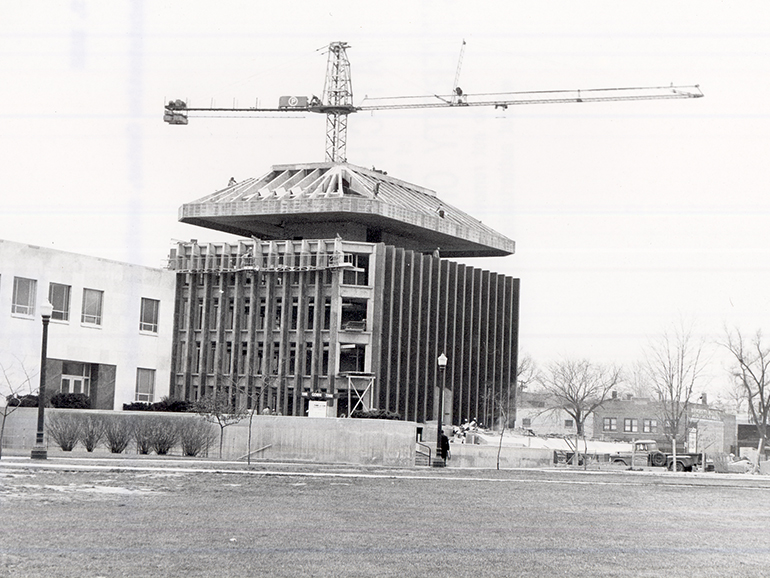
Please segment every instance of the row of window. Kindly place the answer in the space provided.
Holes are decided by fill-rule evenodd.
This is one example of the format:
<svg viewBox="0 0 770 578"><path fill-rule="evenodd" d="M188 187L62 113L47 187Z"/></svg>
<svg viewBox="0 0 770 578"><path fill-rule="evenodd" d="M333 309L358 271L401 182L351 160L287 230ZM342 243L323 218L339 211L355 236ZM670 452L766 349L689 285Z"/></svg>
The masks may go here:
<svg viewBox="0 0 770 578"><path fill-rule="evenodd" d="M37 288L37 280L18 277L14 277L11 313L16 315L31 316L35 314ZM82 292L81 311L80 323L98 326L102 325L102 319L104 292L96 289L84 288ZM49 285L48 300L53 307L51 319L66 322L70 321L72 286L51 282ZM141 298L139 329L146 332L158 333L158 324L160 300Z"/></svg>
<svg viewBox="0 0 770 578"><path fill-rule="evenodd" d="M367 303L365 299L355 298L342 298L341 329L346 330L365 330ZM215 297L208 302L209 320L209 330L219 329L220 307L220 299ZM311 296L304 299L305 317L305 329L313 330L315 322L315 298ZM235 317L235 297L228 297L226 303L226 308L224 312L224 327L229 330L233 329ZM258 314L255 318L257 331L265 329L268 312L267 300L263 297L259 301ZM290 330L298 329L300 306L300 297L293 297L288 321ZM195 331L203 328L206 303L203 298L198 298L193 323ZM283 316L283 299L279 297L274 299L273 322L273 329L280 330ZM330 329L331 310L332 306L330 297L325 297L323 305L323 313L321 317L322 329L326 330ZM188 299L182 299L180 307L181 321L179 329L183 331L187 329ZM251 299L245 296L241 301L241 322L245 323L251 312Z"/></svg>
<svg viewBox="0 0 770 578"><path fill-rule="evenodd" d="M63 363L60 389L61 393L72 393L90 395L91 391L91 364L67 361ZM136 378L135 401L142 402L154 402L155 377L155 370L142 368L138 368Z"/></svg>
<svg viewBox="0 0 770 578"><path fill-rule="evenodd" d="M522 427L527 428L531 427L532 423L532 422L531 418L522 418ZM574 427L574 420L570 419L565 419L564 422L564 427L566 428L570 428Z"/></svg>
<svg viewBox="0 0 770 578"><path fill-rule="evenodd" d="M623 422L623 433L639 433L639 420L635 418L625 418ZM608 432L617 432L618 418L612 417L605 417L603 420L603 431ZM642 433L656 433L657 429L657 420L651 419L642 419ZM522 418L522 427L526 428L531 427L531 419L527 418ZM566 419L564 422L564 428L570 428L574 426L574 421L571 419Z"/></svg>
<svg viewBox="0 0 770 578"><path fill-rule="evenodd" d="M262 268L276 268L281 271L284 266L290 285L298 285L300 279L298 269L316 271L318 261L316 255L311 255L306 265L300 265L306 257L299 254L291 255L278 254L275 264L271 265L267 256L263 257ZM349 285L367 286L369 282L369 254L349 254L345 253L343 261L343 269L342 284ZM231 262L221 265L247 269L256 265L252 257L242 256L223 257ZM235 286L237 273L223 273L213 276L213 286ZM205 269L208 257L202 255L198 257L186 257L187 265L195 269ZM333 269L324 267L319 270L321 278L321 284L328 285L332 283ZM262 286L267 284L267 273L261 272L255 275ZM252 273L248 273L243 277L245 285L250 285L252 281ZM315 275L307 275L306 282L310 285L315 285L316 279ZM283 285L284 279L281 274L274 278L277 285ZM201 273L200 278L194 280L203 285L205 273ZM185 278L184 285L189 284L190 279ZM219 261L222 257L218 256L215 260Z"/></svg>
<svg viewBox="0 0 770 578"><path fill-rule="evenodd" d="M285 370L287 375L301 374L307 376L313 375L313 342L306 342L305 347L304 360L298 356L298 343L292 342L288 344ZM230 375L234 368L236 375L247 375L248 342L242 342L237 360L235 357L234 344L227 340L222 351L222 373ZM361 344L346 344L340 347L339 369L341 372L350 371L361 372L365 371L365 362L366 346ZM272 352L272 358L265 367L266 357L265 344L260 341L255 344L253 374L267 374L278 375L280 358L281 342L274 342ZM192 373L200 373L203 366L202 343L198 341L193 343L190 369ZM217 373L217 341L210 341L206 353L206 363L207 373ZM319 373L324 376L329 370L329 343L322 343L320 360L321 364ZM179 345L177 360L178 372L183 366L183 357L186 353L186 343L182 341ZM233 361L237 362L233 369Z"/></svg>
<svg viewBox="0 0 770 578"><path fill-rule="evenodd" d="M639 433L639 419L633 418L624 418L623 423L623 433ZM618 431L618 418L612 417L605 417L603 420L603 431L610 432L614 432ZM656 433L657 429L657 420L651 419L642 419L642 433Z"/></svg>

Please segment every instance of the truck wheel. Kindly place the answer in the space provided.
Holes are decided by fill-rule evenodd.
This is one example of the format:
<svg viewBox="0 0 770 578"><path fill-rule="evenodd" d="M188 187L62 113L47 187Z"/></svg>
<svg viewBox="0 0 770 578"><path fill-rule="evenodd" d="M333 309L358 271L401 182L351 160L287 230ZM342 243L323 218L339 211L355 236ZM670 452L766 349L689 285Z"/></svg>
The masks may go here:
<svg viewBox="0 0 770 578"><path fill-rule="evenodd" d="M624 460L618 459L617 459L613 461L613 464L617 466L627 466L627 465Z"/></svg>
<svg viewBox="0 0 770 578"><path fill-rule="evenodd" d="M683 463L679 461L677 461L675 465L676 471L681 472L685 470ZM669 468L669 470L673 471L674 467L674 466L673 462Z"/></svg>
<svg viewBox="0 0 770 578"><path fill-rule="evenodd" d="M660 452L651 454L651 465L659 467L666 465L666 455Z"/></svg>

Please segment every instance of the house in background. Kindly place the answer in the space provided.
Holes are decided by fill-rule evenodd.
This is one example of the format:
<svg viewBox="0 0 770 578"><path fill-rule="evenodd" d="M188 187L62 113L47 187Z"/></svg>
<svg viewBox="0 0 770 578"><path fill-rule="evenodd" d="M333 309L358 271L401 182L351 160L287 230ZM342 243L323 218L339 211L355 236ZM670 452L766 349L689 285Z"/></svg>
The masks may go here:
<svg viewBox="0 0 770 578"><path fill-rule="evenodd" d="M37 389L39 381L42 329L40 305L48 300L54 307L49 327L46 373L46 391L49 396L58 393L83 393L90 397L92 409L121 409L123 404L135 401L154 402L169 393L175 274L165 269L150 268L8 241L0 239L0 332L4 342L0 355L0 363L17 383L24 378L25 372L32 377L32 389Z"/></svg>
<svg viewBox="0 0 770 578"><path fill-rule="evenodd" d="M530 430L537 435L574 436L577 430L573 417L559 407L553 395L545 392L533 392L525 391L518 393L516 427ZM593 432L594 415L589 415L585 423L585 433L588 438L592 437Z"/></svg>

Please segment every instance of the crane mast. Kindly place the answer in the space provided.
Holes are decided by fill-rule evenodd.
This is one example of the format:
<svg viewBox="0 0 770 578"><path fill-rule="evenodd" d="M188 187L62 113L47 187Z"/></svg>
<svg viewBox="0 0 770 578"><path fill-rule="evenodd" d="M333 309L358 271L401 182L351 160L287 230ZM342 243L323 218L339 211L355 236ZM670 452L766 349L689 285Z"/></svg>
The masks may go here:
<svg viewBox="0 0 770 578"><path fill-rule="evenodd" d="M345 42L332 42L328 47L327 69L322 97L286 96L280 98L278 108L249 107L245 108L189 107L184 101L174 100L165 105L164 121L173 125L187 125L189 115L206 117L208 113L216 112L218 117L225 116L243 117L255 113L296 113L309 112L326 114L326 129L325 152L327 161L337 163L346 162L348 115L362 111L421 109L455 107L459 108L485 106L503 109L516 105L600 102L644 100L699 98L703 96L698 85L688 86L674 86L603 88L594 89L466 94L458 87L459 78L465 47L463 40L452 93L447 95L403 96L365 99L359 107L353 104L351 69L346 50L350 46Z"/></svg>
<svg viewBox="0 0 770 578"><path fill-rule="evenodd" d="M327 116L326 123L326 158L332 162L344 162L346 158L347 128L348 116L354 110L350 64L346 52L347 44L343 42L332 42L329 46L326 77L322 100L322 107Z"/></svg>

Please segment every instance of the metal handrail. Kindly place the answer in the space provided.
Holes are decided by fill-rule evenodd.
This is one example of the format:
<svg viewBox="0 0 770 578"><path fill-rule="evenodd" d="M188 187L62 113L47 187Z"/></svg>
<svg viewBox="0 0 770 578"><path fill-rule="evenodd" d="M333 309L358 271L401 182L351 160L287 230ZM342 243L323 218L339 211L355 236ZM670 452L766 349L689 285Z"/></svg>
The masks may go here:
<svg viewBox="0 0 770 578"><path fill-rule="evenodd" d="M417 445L420 446L427 448L428 452L428 458L429 466L432 462L432 452L431 447L427 445L420 442L416 442ZM417 452L423 454L424 456L424 452Z"/></svg>

